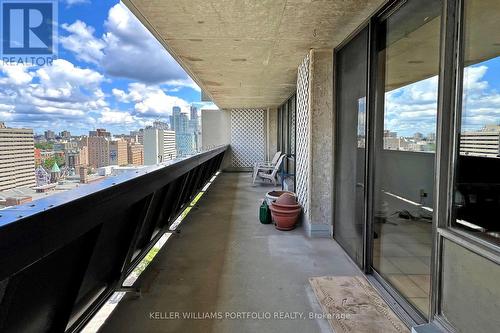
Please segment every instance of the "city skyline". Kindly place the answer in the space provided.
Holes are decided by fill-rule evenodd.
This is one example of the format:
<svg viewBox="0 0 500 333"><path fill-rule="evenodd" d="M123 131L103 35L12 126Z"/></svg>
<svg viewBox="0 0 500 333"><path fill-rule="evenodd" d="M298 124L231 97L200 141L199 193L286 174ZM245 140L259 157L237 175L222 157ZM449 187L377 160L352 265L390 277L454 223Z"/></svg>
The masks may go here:
<svg viewBox="0 0 500 333"><path fill-rule="evenodd" d="M49 129L59 132L66 129L79 136L89 129L105 127L114 134L125 133L145 126L158 118L165 120L171 115L172 106L177 105L185 112L189 112L191 104L201 108L217 109L213 103L201 102L200 88L165 49L125 6L116 0L97 1L60 1L58 27L58 57L51 66L33 67L0 63L0 119L14 128L33 128L37 134Z"/></svg>

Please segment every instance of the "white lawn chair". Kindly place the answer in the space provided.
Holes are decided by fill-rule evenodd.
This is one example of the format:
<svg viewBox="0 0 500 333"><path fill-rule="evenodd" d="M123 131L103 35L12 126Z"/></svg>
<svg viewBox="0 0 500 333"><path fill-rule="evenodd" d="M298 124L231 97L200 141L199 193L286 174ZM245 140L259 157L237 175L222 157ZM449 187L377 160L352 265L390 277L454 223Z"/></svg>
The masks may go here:
<svg viewBox="0 0 500 333"><path fill-rule="evenodd" d="M284 158L287 155L281 155L278 160L277 162L274 166L271 172L269 174L269 170L265 170L259 171L257 173L256 178L258 177L264 180L270 180L276 187L277 183L277 174L279 170Z"/></svg>
<svg viewBox="0 0 500 333"><path fill-rule="evenodd" d="M281 155L281 151L276 152L276 153L271 161L261 162L256 162L254 165L253 172L253 176L252 177L254 183L258 172L261 171L267 171L270 173L273 169L278 160Z"/></svg>

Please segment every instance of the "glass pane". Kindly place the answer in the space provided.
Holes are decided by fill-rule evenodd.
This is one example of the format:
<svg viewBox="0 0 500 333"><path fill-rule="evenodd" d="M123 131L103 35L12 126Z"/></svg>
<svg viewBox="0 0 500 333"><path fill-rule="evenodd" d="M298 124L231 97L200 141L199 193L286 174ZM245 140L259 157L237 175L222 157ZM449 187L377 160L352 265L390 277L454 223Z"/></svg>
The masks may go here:
<svg viewBox="0 0 500 333"><path fill-rule="evenodd" d="M379 41L377 57L378 67L375 124L375 176L373 180L374 192L374 233L373 267L385 279L423 315L428 316L430 276L430 262L432 238L432 225L435 133L436 129L439 55L441 0L414 0L407 2L388 18L380 24Z"/></svg>
<svg viewBox="0 0 500 333"><path fill-rule="evenodd" d="M335 238L360 267L363 263L364 193L365 161L365 132L364 128L366 112L367 53L368 32L366 28L336 54L337 72L337 118L336 171L335 225L334 232Z"/></svg>
<svg viewBox="0 0 500 333"><path fill-rule="evenodd" d="M486 239L496 244L500 244L500 220L497 215L500 210L500 73L500 31L498 27L498 18L500 14L500 2L491 0L466 0L464 14L464 59L462 105L460 136L456 174L454 211L456 219L453 225Z"/></svg>

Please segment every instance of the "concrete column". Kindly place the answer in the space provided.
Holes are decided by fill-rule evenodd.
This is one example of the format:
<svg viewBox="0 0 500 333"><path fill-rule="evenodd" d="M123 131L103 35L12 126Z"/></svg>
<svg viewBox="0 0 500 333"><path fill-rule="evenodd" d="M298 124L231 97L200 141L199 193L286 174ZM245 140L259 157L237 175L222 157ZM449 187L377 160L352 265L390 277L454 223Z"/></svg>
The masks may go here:
<svg viewBox="0 0 500 333"><path fill-rule="evenodd" d="M310 124L309 137L309 215L305 222L305 228L308 235L312 237L331 237L332 233L333 209L333 106L333 50L329 49L310 50L310 68L309 87L310 91L309 108L309 120Z"/></svg>

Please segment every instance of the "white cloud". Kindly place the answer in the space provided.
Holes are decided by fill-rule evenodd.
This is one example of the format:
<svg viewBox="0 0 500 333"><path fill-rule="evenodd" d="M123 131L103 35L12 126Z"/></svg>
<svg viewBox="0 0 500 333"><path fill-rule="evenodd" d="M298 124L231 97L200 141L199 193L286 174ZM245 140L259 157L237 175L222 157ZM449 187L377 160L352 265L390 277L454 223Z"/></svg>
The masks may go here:
<svg viewBox="0 0 500 333"><path fill-rule="evenodd" d="M167 95L161 87L157 86L148 86L142 83L131 83L128 87L128 92L117 89L113 89L113 94L118 101L125 103L133 103L136 114L139 114L146 117L157 116L161 116L165 117L172 114L172 106L178 106L182 109L187 112L189 109L190 104L186 101L178 97Z"/></svg>
<svg viewBox="0 0 500 333"><path fill-rule="evenodd" d="M427 133L435 132L436 128L438 81L438 77L436 76L386 93L385 118L385 128L397 132L401 135L411 135L416 132ZM485 77L489 68L484 65L468 66L464 72L464 92L462 118L462 130L478 129L487 124L500 124L500 94L495 90L491 88Z"/></svg>
<svg viewBox="0 0 500 333"><path fill-rule="evenodd" d="M13 86L26 85L32 81L32 74L27 71L31 68L27 66L18 65L14 64L10 65L11 64L5 64L4 62L0 62L0 70L4 73L5 77L0 77L0 85L15 85Z"/></svg>
<svg viewBox="0 0 500 333"><path fill-rule="evenodd" d="M119 125L127 124L131 124L137 122L137 121L129 112L117 110L110 110L108 107L101 112L101 116L98 120L99 123L104 124L121 124Z"/></svg>
<svg viewBox="0 0 500 333"><path fill-rule="evenodd" d="M165 81L165 85L171 87L175 87L172 89L170 89L170 91L174 91L174 89L178 90L183 87L187 87L199 92L201 92L201 90L199 86L189 77L186 79L170 80L166 82Z"/></svg>
<svg viewBox="0 0 500 333"><path fill-rule="evenodd" d="M109 10L108 17L104 24L106 31L101 37L94 36L95 29L78 20L71 25L65 24L61 25L70 35L60 37L62 46L66 49L74 53L77 59L92 63L98 64L106 74L116 77L126 78L150 84L156 84L165 83L172 86L183 87L189 87L199 91L198 87L188 76L180 66L156 39L128 9L123 3L118 3Z"/></svg>
<svg viewBox="0 0 500 333"><path fill-rule="evenodd" d="M90 3L90 0L64 0L64 1L67 5L69 7L80 4L85 4Z"/></svg>
<svg viewBox="0 0 500 333"><path fill-rule="evenodd" d="M101 109L107 105L104 94L100 88L100 84L104 81L104 77L99 73L93 70L80 68L65 60L56 59L51 66L45 66L37 69L28 67L5 65L0 66L1 71L0 84L0 100L1 110L9 110L11 114L10 120L19 123L29 123L36 129L36 124L43 123L52 125L62 121L76 121L86 116L89 111Z"/></svg>
<svg viewBox="0 0 500 333"><path fill-rule="evenodd" d="M97 64L101 61L104 55L102 50L106 46L105 42L99 39L94 36L95 29L80 20L76 20L73 24L69 25L66 23L62 24L62 28L71 34L67 36L62 36L59 38L61 43L64 48L73 52L78 60L87 62Z"/></svg>

